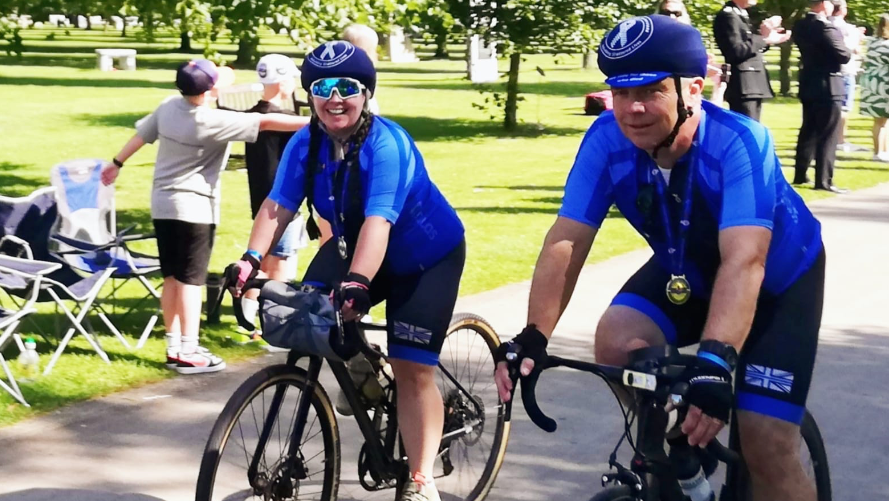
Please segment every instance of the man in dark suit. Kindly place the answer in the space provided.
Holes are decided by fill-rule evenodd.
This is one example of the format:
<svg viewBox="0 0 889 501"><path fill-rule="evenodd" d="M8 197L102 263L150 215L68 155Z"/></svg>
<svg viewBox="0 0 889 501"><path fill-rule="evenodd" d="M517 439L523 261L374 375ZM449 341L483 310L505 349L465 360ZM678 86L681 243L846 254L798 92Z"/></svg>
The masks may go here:
<svg viewBox="0 0 889 501"><path fill-rule="evenodd" d="M763 99L774 97L764 63L762 53L771 45L787 42L791 34L781 27L781 16L774 16L762 22L757 35L752 32L746 8L756 4L756 0L734 0L726 3L714 19L714 35L718 46L727 64L731 65L731 70L724 99L730 104L730 109L759 121Z"/></svg>
<svg viewBox="0 0 889 501"><path fill-rule="evenodd" d="M833 185L835 154L840 129L841 107L845 91L840 66L850 60L851 52L844 42L842 34L828 19L834 7L830 1L815 0L810 2L810 11L794 25L794 40L800 50L799 96L803 109L803 119L796 150L794 185L807 183L806 173L813 156L815 157L815 188L840 193L847 191Z"/></svg>

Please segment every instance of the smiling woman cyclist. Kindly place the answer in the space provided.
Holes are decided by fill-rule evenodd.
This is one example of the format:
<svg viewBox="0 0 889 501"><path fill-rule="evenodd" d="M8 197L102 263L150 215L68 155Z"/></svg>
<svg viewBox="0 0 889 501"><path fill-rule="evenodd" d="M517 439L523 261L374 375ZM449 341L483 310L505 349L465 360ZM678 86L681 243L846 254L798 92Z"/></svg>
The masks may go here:
<svg viewBox="0 0 889 501"><path fill-rule="evenodd" d="M408 133L394 122L368 112L368 102L375 90L376 72L367 54L344 40L322 44L306 57L301 69L301 85L308 91L312 114L311 125L294 136L284 152L272 191L255 219L248 250L239 263L241 271L239 287L259 266L259 261L282 232L303 200L307 198L309 234L314 238L319 234L310 213L314 210L331 223L334 236L323 245L305 273L304 282L339 284L345 320L354 321L367 312L371 306L385 300L390 361L398 384L398 419L409 463L412 478L401 500L422 501L440 499L432 480L433 464L443 430L443 403L434 379L440 351L456 300L465 257L464 228L458 216L428 176L422 156Z"/></svg>

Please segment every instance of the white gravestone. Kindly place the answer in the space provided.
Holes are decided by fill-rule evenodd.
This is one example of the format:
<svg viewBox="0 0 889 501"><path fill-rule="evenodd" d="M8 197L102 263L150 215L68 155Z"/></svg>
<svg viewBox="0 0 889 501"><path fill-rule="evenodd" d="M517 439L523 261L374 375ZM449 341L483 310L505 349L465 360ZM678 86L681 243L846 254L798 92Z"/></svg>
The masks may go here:
<svg viewBox="0 0 889 501"><path fill-rule="evenodd" d="M485 45L483 40L477 35L470 36L469 47L470 58L469 71L470 79L472 83L492 83L497 81L499 77L496 48L495 43Z"/></svg>
<svg viewBox="0 0 889 501"><path fill-rule="evenodd" d="M59 27L66 26L70 26L67 16L58 14L50 14L48 18L49 23L55 26Z"/></svg>
<svg viewBox="0 0 889 501"><path fill-rule="evenodd" d="M418 61L413 48L410 38L406 37L401 27L395 27L390 32L388 40L388 53L390 61L396 63L406 63Z"/></svg>
<svg viewBox="0 0 889 501"><path fill-rule="evenodd" d="M88 25L86 17L82 16L83 15L78 15L77 18L77 27L81 29L85 29L89 26Z"/></svg>
<svg viewBox="0 0 889 501"><path fill-rule="evenodd" d="M124 21L121 17L117 16L111 16L110 19L111 21L114 25L115 30L121 31L124 27Z"/></svg>

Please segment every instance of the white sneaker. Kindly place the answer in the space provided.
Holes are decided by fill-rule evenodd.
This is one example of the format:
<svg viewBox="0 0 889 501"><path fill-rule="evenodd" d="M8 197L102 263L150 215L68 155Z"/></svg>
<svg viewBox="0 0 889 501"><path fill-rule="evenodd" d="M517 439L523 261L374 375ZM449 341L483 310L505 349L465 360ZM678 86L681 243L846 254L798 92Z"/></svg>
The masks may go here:
<svg viewBox="0 0 889 501"><path fill-rule="evenodd" d="M214 355L204 347L198 346L194 353L184 353L180 352L177 359L178 362L174 370L181 374L186 375L217 372L225 369L226 365L224 361L219 357Z"/></svg>

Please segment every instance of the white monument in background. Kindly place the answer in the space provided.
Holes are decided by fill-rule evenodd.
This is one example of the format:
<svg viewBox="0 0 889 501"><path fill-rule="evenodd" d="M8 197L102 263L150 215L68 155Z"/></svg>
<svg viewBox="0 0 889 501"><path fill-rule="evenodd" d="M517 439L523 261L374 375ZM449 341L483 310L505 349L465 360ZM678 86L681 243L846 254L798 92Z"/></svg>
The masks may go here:
<svg viewBox="0 0 889 501"><path fill-rule="evenodd" d="M472 83L491 83L496 82L499 78L497 59L496 46L494 42L486 45L482 39L477 35L472 35L469 39L469 77Z"/></svg>
<svg viewBox="0 0 889 501"><path fill-rule="evenodd" d="M404 63L417 62L418 60L411 41L409 37L405 36L403 28L399 27L393 27L390 32L387 45L389 60L395 63Z"/></svg>

